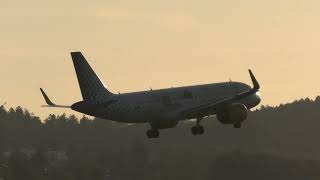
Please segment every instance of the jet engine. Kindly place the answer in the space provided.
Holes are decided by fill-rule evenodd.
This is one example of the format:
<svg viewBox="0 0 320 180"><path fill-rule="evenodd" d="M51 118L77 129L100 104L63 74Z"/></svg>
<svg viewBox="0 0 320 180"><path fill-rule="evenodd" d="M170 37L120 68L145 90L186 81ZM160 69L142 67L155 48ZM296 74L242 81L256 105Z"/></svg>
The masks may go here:
<svg viewBox="0 0 320 180"><path fill-rule="evenodd" d="M223 124L233 124L240 123L246 119L248 115L248 110L246 106L242 104L238 103L236 103L231 105L221 110L217 113L217 119Z"/></svg>

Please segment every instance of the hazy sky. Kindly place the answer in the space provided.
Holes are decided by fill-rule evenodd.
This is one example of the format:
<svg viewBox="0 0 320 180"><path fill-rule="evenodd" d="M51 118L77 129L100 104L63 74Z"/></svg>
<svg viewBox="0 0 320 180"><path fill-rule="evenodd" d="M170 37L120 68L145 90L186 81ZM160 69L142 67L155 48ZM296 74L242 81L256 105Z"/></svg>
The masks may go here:
<svg viewBox="0 0 320 180"><path fill-rule="evenodd" d="M39 108L44 102L38 88L42 86L56 103L67 105L82 99L81 98L69 51L82 51L101 78L112 92L129 92L149 89L150 85L155 89L230 80L251 83L246 69L252 68L262 86L261 93L264 104L276 105L283 102L288 102L298 98L307 97L313 98L320 94L320 0L203 0L199 1L179 0L85 0L30 0L26 1L0 0L0 75L1 85L0 104L6 101L9 106L21 105L43 117L49 113L61 113L63 110Z"/></svg>

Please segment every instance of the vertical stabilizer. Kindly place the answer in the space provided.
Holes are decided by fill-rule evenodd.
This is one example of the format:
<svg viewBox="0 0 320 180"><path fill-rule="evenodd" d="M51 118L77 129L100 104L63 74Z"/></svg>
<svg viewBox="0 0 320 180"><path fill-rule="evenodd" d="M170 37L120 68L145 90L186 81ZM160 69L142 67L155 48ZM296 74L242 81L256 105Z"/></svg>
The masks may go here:
<svg viewBox="0 0 320 180"><path fill-rule="evenodd" d="M78 80L83 99L84 100L90 100L94 101L112 95L112 93L108 91L104 85L83 56L81 52L71 52L71 54L74 65Z"/></svg>

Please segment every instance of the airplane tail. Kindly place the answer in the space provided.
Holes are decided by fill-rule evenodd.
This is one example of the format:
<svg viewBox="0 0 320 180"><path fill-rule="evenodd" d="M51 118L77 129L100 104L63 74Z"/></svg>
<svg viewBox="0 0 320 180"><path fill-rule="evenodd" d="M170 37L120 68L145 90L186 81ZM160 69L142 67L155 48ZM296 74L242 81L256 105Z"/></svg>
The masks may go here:
<svg viewBox="0 0 320 180"><path fill-rule="evenodd" d="M108 96L113 95L110 91L108 91L104 85L91 67L88 63L85 58L82 54L81 52L71 52L71 54L74 65L78 80L83 99L84 100L86 100L95 101Z"/></svg>

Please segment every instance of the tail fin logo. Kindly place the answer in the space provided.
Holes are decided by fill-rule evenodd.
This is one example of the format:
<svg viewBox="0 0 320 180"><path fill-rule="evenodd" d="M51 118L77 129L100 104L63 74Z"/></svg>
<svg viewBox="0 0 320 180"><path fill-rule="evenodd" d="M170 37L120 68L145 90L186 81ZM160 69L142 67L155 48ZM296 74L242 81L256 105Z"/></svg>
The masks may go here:
<svg viewBox="0 0 320 180"><path fill-rule="evenodd" d="M101 81L82 54L81 52L72 52L71 55L74 65L78 80L83 99L84 100L86 100L95 101L108 96L112 95L112 93L107 90L105 86Z"/></svg>

